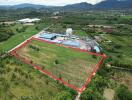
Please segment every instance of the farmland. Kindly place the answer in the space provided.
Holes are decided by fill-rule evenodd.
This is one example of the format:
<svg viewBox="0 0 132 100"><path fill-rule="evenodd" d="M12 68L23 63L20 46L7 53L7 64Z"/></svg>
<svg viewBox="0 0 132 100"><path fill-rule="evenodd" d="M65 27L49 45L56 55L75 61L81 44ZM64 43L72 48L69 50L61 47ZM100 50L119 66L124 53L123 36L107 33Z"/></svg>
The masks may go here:
<svg viewBox="0 0 132 100"><path fill-rule="evenodd" d="M4 34L2 38L7 38L0 42L0 55L7 55L9 54L3 53L13 48L22 42L43 29L53 24L47 31L55 33L64 34L67 28L73 28L73 35L76 35L84 41L86 36L97 42L102 49L101 53L105 53L107 57L94 76L93 76L80 96L80 100L89 100L90 97L94 100L104 100L110 99L105 96L110 95L113 100L131 100L132 89L131 85L132 81L131 77L132 77L131 71L121 70L120 68L127 68L131 70L132 66L132 44L131 46L132 40L132 10L102 10L76 11L60 11L59 18L57 19L53 19L54 15L53 16L54 11L47 11L43 10L31 12L32 11L20 10L19 9L14 11L7 10L5 15L0 15L0 21L3 22L12 21L16 21L19 19L29 17L31 18L36 17L40 18L42 20L40 22L36 23L32 26L26 26L20 23L16 23L11 25L6 25L2 24L2 29L0 30L0 34ZM28 65L21 61L10 56L3 58L3 56L0 56L0 100L38 100L45 100L49 99L62 100L73 100L77 95L73 89L69 89L68 87L63 85L40 72L36 70L30 65ZM84 53L72 50L71 49L49 44L35 40L33 40L24 47L17 51L18 55L25 58L34 64L49 72L55 76L76 87L80 88L86 80L94 67L99 60L99 57L94 56ZM12 34L8 36L8 30L11 30ZM120 67L116 70L114 67ZM5 33L7 33L7 37L5 37ZM125 99L121 98L125 97ZM12 14L12 16L9 15Z"/></svg>
<svg viewBox="0 0 132 100"><path fill-rule="evenodd" d="M81 88L81 87L84 83L87 78L89 77L95 66L99 61L100 59L100 57L91 55L85 52L85 53L62 47L54 45L55 44L50 44L43 42L41 42L37 40L33 40L30 42L25 46L21 49L17 51L17 54L21 57L33 62L35 64L39 66L43 69L62 79L63 80L68 83L71 84L76 87ZM34 46L37 48L39 48L39 51L37 51L32 48ZM83 68L80 67L83 66Z"/></svg>

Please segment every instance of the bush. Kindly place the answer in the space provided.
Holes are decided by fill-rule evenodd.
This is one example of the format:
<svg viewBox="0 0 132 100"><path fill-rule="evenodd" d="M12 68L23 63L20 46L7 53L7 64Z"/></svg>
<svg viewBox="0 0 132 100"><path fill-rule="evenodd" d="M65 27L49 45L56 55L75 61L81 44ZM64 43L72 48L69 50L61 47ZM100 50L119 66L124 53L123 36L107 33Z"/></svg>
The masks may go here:
<svg viewBox="0 0 132 100"><path fill-rule="evenodd" d="M71 94L69 92L63 91L59 93L55 96L54 100L73 100Z"/></svg>
<svg viewBox="0 0 132 100"><path fill-rule="evenodd" d="M55 63L56 65L60 63L59 62L58 60L55 60Z"/></svg>
<svg viewBox="0 0 132 100"><path fill-rule="evenodd" d="M40 51L41 50L37 47L32 45L29 45L29 49L30 48L36 51Z"/></svg>
<svg viewBox="0 0 132 100"><path fill-rule="evenodd" d="M13 31L8 27L0 27L0 42L7 40L9 38L13 35L14 35Z"/></svg>
<svg viewBox="0 0 132 100"><path fill-rule="evenodd" d="M132 92L129 91L128 88L123 85L121 85L117 88L115 96L115 100L132 100Z"/></svg>
<svg viewBox="0 0 132 100"><path fill-rule="evenodd" d="M90 89L87 89L83 92L82 93L80 97L80 100L104 100L100 93L94 90L89 88Z"/></svg>

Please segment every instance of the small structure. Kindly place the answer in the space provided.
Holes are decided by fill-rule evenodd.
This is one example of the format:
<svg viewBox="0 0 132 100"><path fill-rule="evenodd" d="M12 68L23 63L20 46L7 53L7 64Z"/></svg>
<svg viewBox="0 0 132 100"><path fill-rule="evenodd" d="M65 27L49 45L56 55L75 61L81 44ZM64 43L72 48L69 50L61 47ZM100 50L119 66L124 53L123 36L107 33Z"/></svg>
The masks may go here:
<svg viewBox="0 0 132 100"><path fill-rule="evenodd" d="M61 43L67 46L70 46L80 48L80 43L69 40L66 40Z"/></svg>
<svg viewBox="0 0 132 100"><path fill-rule="evenodd" d="M94 46L93 49L98 53L100 53L100 50L98 46Z"/></svg>
<svg viewBox="0 0 132 100"><path fill-rule="evenodd" d="M75 35L72 35L73 30L71 29L73 28L69 28L66 30L66 34L51 33L46 31L43 31L37 35L35 36L38 38L40 38L47 41L52 42L59 44L62 44L66 46L70 46L72 47L79 48L81 49L90 51L90 50L94 52L100 53L101 49L99 45L96 41L89 38L90 37L85 37L84 40L79 39L79 37Z"/></svg>
<svg viewBox="0 0 132 100"><path fill-rule="evenodd" d="M53 11L53 15L56 15L54 16L59 15L60 12L59 11L55 11L54 13Z"/></svg>
<svg viewBox="0 0 132 100"><path fill-rule="evenodd" d="M32 26L36 24L32 23L25 23L22 25L27 26Z"/></svg>
<svg viewBox="0 0 132 100"><path fill-rule="evenodd" d="M56 34L50 34L46 33L44 34L40 34L39 38L48 39L52 40L56 38Z"/></svg>
<svg viewBox="0 0 132 100"><path fill-rule="evenodd" d="M71 36L73 32L72 28L67 28L66 32L66 36Z"/></svg>
<svg viewBox="0 0 132 100"><path fill-rule="evenodd" d="M56 20L60 18L62 16L53 16L49 18L55 19L56 19Z"/></svg>
<svg viewBox="0 0 132 100"><path fill-rule="evenodd" d="M17 21L19 22L24 23L31 23L40 21L41 19L36 18L30 19L31 18L27 18L23 19Z"/></svg>
<svg viewBox="0 0 132 100"><path fill-rule="evenodd" d="M15 21L8 21L6 22L0 22L0 24L4 24L9 25L15 24Z"/></svg>

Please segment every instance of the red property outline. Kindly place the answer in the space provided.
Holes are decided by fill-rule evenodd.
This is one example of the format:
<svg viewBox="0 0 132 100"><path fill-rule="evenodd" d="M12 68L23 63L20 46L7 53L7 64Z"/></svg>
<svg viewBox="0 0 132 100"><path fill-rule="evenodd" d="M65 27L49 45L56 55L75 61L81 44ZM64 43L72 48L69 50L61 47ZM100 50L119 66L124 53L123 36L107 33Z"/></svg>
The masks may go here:
<svg viewBox="0 0 132 100"><path fill-rule="evenodd" d="M86 50L84 50L77 48L72 47L63 45L61 44L57 44L53 42L51 42L37 38L31 37L33 38L31 38L24 42L19 46L15 48L15 49L10 52L10 54L14 56L18 59L29 65L33 66L34 68L38 70L44 74L57 81L65 85L66 86L67 86L75 90L80 93L84 90L86 86L90 81L92 77L102 63L103 61L106 57L103 53L103 55L96 53L90 52ZM50 44L54 44L58 46L62 46L66 48L68 48L81 52L85 52L89 54L94 55L101 57L100 61L96 64L93 70L88 77L80 89L64 81L53 75L49 72L45 70L44 70L40 67L32 63L28 60L18 55L17 52L19 50L31 41L32 40L36 40L41 42L45 42Z"/></svg>

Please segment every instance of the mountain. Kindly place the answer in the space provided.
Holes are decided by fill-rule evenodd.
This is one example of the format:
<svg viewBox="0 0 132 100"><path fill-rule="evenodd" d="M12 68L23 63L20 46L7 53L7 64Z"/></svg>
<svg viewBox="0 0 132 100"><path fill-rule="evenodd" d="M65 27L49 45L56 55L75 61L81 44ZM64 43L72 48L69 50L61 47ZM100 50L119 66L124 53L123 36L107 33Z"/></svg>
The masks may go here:
<svg viewBox="0 0 132 100"><path fill-rule="evenodd" d="M78 3L64 6L52 6L38 5L25 3L23 4L15 5L11 6L9 5L3 6L5 5L1 6L0 4L0 9L20 9L27 8L40 9L46 9L44 8L48 9L52 10L50 9L63 10L61 9L66 10L86 10L92 7L94 5L90 4L89 4L85 2L81 2L83 3Z"/></svg>
<svg viewBox="0 0 132 100"><path fill-rule="evenodd" d="M12 5L13 6L9 5L0 5L0 8L3 9L18 9L29 8L38 9L43 8L47 8L51 6L39 5L26 3L22 3L24 4Z"/></svg>
<svg viewBox="0 0 132 100"><path fill-rule="evenodd" d="M71 5L67 5L62 8L69 9L74 9L77 10L75 9L79 10L80 8L80 10L95 9L127 9L132 8L132 0L103 0L103 1L98 3L94 5L84 2Z"/></svg>
<svg viewBox="0 0 132 100"><path fill-rule="evenodd" d="M0 9L8 9L12 6L9 5L0 5Z"/></svg>
<svg viewBox="0 0 132 100"><path fill-rule="evenodd" d="M132 0L103 0L103 1L98 3L94 5L84 2L75 4L69 5L64 6L63 9L65 10L69 9L70 10L81 10L96 9L127 9L132 8Z"/></svg>
<svg viewBox="0 0 132 100"><path fill-rule="evenodd" d="M34 4L25 3L23 4L22 4L11 6L12 9L16 9L29 8L39 9L46 6L42 5L38 5Z"/></svg>
<svg viewBox="0 0 132 100"><path fill-rule="evenodd" d="M93 5L85 2L81 2L83 3L78 3L70 5L67 5L62 8L62 9L67 10L85 10L89 9L93 7Z"/></svg>
<svg viewBox="0 0 132 100"><path fill-rule="evenodd" d="M105 0L101 2L95 5L94 4L94 8L99 9L121 9L132 8L132 0Z"/></svg>
<svg viewBox="0 0 132 100"><path fill-rule="evenodd" d="M81 10L96 9L105 9L103 10L108 9L127 9L132 8L132 0L103 0L103 1L94 5L84 2L80 3L73 4L64 6L48 6L42 5L30 4L26 3L17 5L10 6L10 5L3 6L5 5L1 6L0 4L0 9L21 9L25 8L26 10L26 8L41 9L46 9L53 10L51 9L58 10Z"/></svg>

